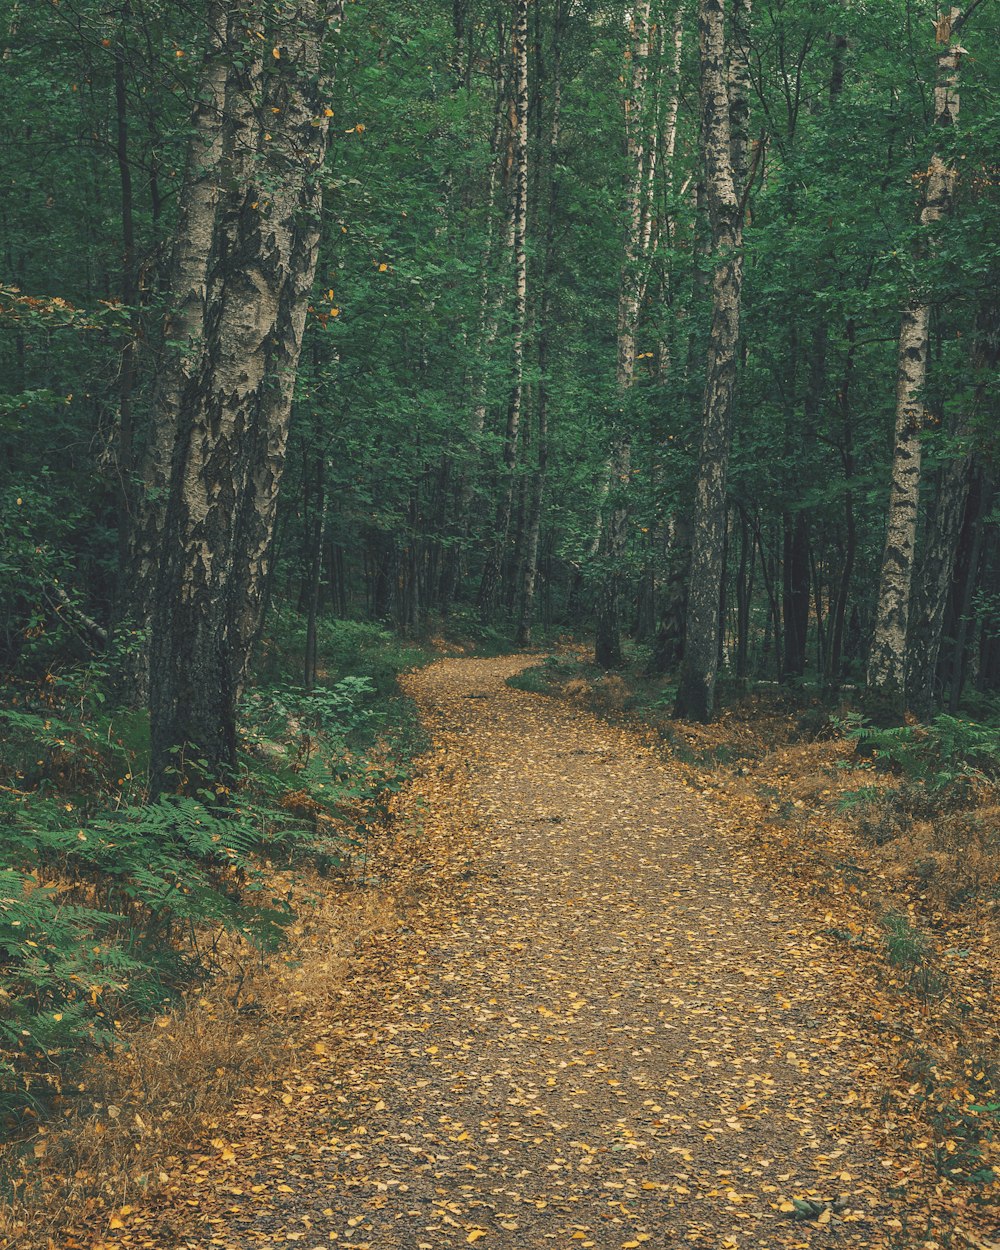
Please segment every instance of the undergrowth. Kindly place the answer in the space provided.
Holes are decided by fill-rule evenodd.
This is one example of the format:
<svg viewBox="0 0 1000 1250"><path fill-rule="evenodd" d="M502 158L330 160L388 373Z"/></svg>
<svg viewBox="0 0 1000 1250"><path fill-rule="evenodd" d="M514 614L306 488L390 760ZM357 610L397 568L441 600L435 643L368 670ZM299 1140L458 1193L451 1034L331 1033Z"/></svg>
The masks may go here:
<svg viewBox="0 0 1000 1250"><path fill-rule="evenodd" d="M241 705L240 782L232 794L147 799L148 724L144 715L116 706L108 661L100 660L10 684L0 714L0 1011L0 1119L8 1134L21 1132L64 1101L77 1063L88 1054L115 1049L141 1018L171 1009L185 991L220 967L220 942L266 953L278 947L294 915L274 869L302 863L326 872L344 871L406 774L406 760L420 746L415 717L396 686L396 674L426 657L418 647L400 645L387 630L354 622L323 621L320 635L321 679L309 692L296 685L293 666L304 625L289 616L278 619L262 650L261 683L250 688Z"/></svg>

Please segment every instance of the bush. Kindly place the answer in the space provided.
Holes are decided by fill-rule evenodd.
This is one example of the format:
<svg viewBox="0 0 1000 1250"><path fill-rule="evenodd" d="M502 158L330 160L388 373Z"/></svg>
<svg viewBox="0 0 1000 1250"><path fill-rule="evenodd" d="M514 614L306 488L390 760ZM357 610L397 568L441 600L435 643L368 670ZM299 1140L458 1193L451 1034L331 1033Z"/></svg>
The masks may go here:
<svg viewBox="0 0 1000 1250"><path fill-rule="evenodd" d="M1000 729L946 715L940 715L927 725L886 728L876 727L860 715L852 714L837 723L846 736L857 742L862 749L909 780L923 785L932 792L939 792L952 787L967 788L972 780L978 778L994 781L1000 779Z"/></svg>

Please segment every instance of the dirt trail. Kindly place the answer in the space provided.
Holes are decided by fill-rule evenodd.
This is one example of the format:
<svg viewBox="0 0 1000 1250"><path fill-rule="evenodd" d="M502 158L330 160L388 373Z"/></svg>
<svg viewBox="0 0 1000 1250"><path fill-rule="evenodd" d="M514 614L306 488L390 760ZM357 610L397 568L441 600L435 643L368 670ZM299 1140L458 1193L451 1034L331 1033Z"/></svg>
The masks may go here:
<svg viewBox="0 0 1000 1250"><path fill-rule="evenodd" d="M411 857L394 871L403 896L396 928L360 951L355 976L325 1019L302 1022L309 1048L286 1082L284 1101L262 1106L255 1090L226 1130L228 1170L192 1169L182 1190L192 1222L172 1225L177 1246L330 1246L422 1250L478 1244L485 1250L688 1244L709 1247L884 1246L882 1190L888 1181L870 1108L878 1085L877 1055L865 1033L865 1010L838 992L836 952L817 931L823 920L737 867L708 805L632 735L574 708L503 685L524 658L443 660L406 679L435 740L412 791L423 831L409 836ZM796 1219L779 1209L795 1198L817 1200L818 1219Z"/></svg>

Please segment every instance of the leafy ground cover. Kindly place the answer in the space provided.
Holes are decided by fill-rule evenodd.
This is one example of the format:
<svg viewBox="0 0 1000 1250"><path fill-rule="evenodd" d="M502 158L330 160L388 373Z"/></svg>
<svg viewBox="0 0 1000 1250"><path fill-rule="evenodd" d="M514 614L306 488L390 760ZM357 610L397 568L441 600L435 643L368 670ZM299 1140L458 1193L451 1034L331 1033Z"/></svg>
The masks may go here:
<svg viewBox="0 0 1000 1250"><path fill-rule="evenodd" d="M428 654L375 626L341 622L324 625L324 670L312 691L295 684L300 624L278 618L275 634L265 641L259 682L249 690L242 709L240 775L235 785L190 797L146 798L148 731L144 716L117 706L104 668L92 665L10 685L1 709L0 820L4 829L0 867L0 1106L7 1142L2 1159L7 1244L19 1244L27 1222L43 1227L38 1215L104 1201L107 1188L147 1184L154 1155L190 1135L227 1100L282 1030L275 968L283 968L334 879L365 859L369 829L384 816L420 738L414 714L395 683L398 673ZM36 1165L52 1160L43 1178Z"/></svg>
<svg viewBox="0 0 1000 1250"><path fill-rule="evenodd" d="M52 1116L22 1139L19 1177L6 1208L7 1245L114 1250L338 1244L353 1248L482 1245L514 1250L530 1245L777 1247L835 1243L893 1250L990 1250L996 1241L995 910L988 835L974 893L957 860L931 875L907 847L950 836L988 811L989 753L982 742L964 785L939 787L935 779L959 729L947 725L901 737L907 753L926 739L932 768L889 757L900 746L841 714L839 726L772 693L731 709L715 727L679 727L668 719L669 693L621 674L607 679L566 653L517 677L525 658L446 660L405 680L432 737L413 777L383 797L384 820L361 821L362 808L323 809L326 774L310 773L323 710L305 700L290 718L280 681L257 717L253 752L270 759L281 723L292 727L284 759L304 759L286 807L322 841L335 821L355 823L356 844L332 863L272 860L265 881L293 910L282 948L268 957L239 934L215 926L218 973L129 1031L132 1045L87 1071L63 1133ZM503 680L565 694L544 701L505 687Z"/></svg>
<svg viewBox="0 0 1000 1250"><path fill-rule="evenodd" d="M827 933L842 945L844 977L860 966L874 970L879 988L873 1026L894 1039L896 1062L885 1083L882 1109L912 1153L902 1186L925 1197L925 1212L900 1229L898 1245L964 1244L948 1226L962 1227L966 1211L995 1212L1000 1164L1000 1047L996 991L1000 973L1000 731L987 724L950 716L889 730L874 728L856 713L774 688L736 699L712 726L695 726L672 719L672 689L633 670L604 674L575 652L557 653L511 680L521 688L553 694L641 728L647 742L670 758L692 787L718 806L731 842L748 863L765 869L787 892L813 900Z"/></svg>

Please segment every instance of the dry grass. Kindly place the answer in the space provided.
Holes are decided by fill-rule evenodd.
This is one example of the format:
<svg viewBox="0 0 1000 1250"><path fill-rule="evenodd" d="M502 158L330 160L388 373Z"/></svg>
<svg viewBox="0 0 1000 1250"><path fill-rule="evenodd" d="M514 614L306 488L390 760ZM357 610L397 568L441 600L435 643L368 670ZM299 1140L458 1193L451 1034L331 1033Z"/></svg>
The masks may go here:
<svg viewBox="0 0 1000 1250"><path fill-rule="evenodd" d="M596 678L576 677L570 678L562 687L563 694L570 699L600 712L615 713L623 711L634 695L628 681L616 674L605 674Z"/></svg>
<svg viewBox="0 0 1000 1250"><path fill-rule="evenodd" d="M223 973L200 991L193 991L177 1010L133 1030L116 1054L89 1063L61 1099L59 1111L30 1137L0 1149L0 1166L14 1181L0 1203L0 1247L22 1250L67 1250L87 1244L75 1230L106 1220L111 1212L149 1195L168 1179L162 1168L211 1135L213 1127L248 1083L265 1081L280 1072L289 1040L301 1027L301 1020L342 986L352 955L365 936L394 924L395 904L387 895L317 878L300 878L294 889L298 917L288 949L266 961L242 944L222 940Z"/></svg>

